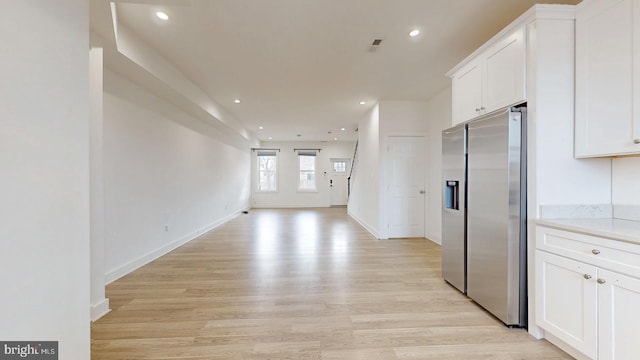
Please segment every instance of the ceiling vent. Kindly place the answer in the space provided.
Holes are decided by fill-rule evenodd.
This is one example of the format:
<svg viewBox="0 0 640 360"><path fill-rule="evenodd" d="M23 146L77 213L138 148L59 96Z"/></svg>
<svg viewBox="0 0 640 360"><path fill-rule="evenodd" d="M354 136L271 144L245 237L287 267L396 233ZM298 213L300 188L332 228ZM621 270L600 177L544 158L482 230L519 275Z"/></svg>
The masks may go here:
<svg viewBox="0 0 640 360"><path fill-rule="evenodd" d="M383 40L378 38L377 38L373 40L369 48L370 53L371 52L375 52L377 49L381 44Z"/></svg>

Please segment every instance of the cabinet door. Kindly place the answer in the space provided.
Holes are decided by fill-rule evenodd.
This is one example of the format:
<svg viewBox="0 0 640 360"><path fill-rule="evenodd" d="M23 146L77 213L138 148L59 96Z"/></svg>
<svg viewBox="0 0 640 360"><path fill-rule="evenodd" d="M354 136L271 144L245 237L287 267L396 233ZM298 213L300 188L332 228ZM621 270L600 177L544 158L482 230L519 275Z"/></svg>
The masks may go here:
<svg viewBox="0 0 640 360"><path fill-rule="evenodd" d="M637 124L640 109L637 98L639 94L634 94L633 88L634 66L634 51L638 52L638 39L634 40L634 24L636 29L640 24L634 23L634 17L638 17L640 0L586 0L578 6L576 16L576 78L575 157L605 156L640 152L640 144L635 144L634 139L640 141L640 129L634 126L634 117Z"/></svg>
<svg viewBox="0 0 640 360"><path fill-rule="evenodd" d="M524 27L503 39L487 50L486 56L485 97L485 104L486 112L490 112L506 106L518 103L525 100L525 55Z"/></svg>
<svg viewBox="0 0 640 360"><path fill-rule="evenodd" d="M598 273L598 282L604 282L598 287L599 327L599 337L600 341L599 360L608 360L637 359L640 355L640 341L638 329L640 322L640 280L613 272L600 269Z"/></svg>
<svg viewBox="0 0 640 360"><path fill-rule="evenodd" d="M482 107L482 63L481 59L476 59L463 68L458 71L452 79L453 107L453 125L469 120L479 115Z"/></svg>
<svg viewBox="0 0 640 360"><path fill-rule="evenodd" d="M545 330L579 351L591 358L596 358L597 354L597 288L596 284L597 268L593 266L541 251L536 250L536 323Z"/></svg>

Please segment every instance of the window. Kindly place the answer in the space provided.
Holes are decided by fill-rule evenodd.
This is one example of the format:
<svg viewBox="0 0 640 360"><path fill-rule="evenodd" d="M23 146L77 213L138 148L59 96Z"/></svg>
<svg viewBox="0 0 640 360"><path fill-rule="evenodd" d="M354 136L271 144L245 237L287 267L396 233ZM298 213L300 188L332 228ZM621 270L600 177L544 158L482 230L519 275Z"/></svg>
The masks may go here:
<svg viewBox="0 0 640 360"><path fill-rule="evenodd" d="M299 190L304 191L316 191L316 155L315 151L301 151L298 153L299 161Z"/></svg>
<svg viewBox="0 0 640 360"><path fill-rule="evenodd" d="M345 160L332 160L332 171L335 173L346 173L347 171L347 161Z"/></svg>
<svg viewBox="0 0 640 360"><path fill-rule="evenodd" d="M258 180L258 191L263 192L273 192L277 191L277 155L276 151L258 151L257 156Z"/></svg>

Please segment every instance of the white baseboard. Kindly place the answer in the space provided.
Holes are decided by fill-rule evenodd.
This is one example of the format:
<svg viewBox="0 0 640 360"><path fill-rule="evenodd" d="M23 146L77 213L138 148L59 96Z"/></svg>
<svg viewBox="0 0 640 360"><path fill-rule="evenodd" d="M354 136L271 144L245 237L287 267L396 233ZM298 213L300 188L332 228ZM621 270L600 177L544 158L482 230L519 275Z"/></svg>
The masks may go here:
<svg viewBox="0 0 640 360"><path fill-rule="evenodd" d="M155 250L149 252L116 268L109 271L105 274L105 284L109 284L128 274L185 244L205 233L227 222L240 215L241 211L231 213L231 214L210 224L198 229L190 234L167 244Z"/></svg>
<svg viewBox="0 0 640 360"><path fill-rule="evenodd" d="M426 234L425 238L439 245L442 245L442 240L440 236L430 234Z"/></svg>
<svg viewBox="0 0 640 360"><path fill-rule="evenodd" d="M348 211L348 215L358 222L358 223L374 236L377 240L379 237L378 232L374 228L350 211Z"/></svg>
<svg viewBox="0 0 640 360"><path fill-rule="evenodd" d="M544 331L534 323L535 317L531 316L531 312L529 311L528 325L527 328L528 333L533 337L538 340L540 340L544 338Z"/></svg>
<svg viewBox="0 0 640 360"><path fill-rule="evenodd" d="M99 302L95 304L94 304L90 307L90 311L91 321L93 322L99 319L103 316L110 312L109 303L109 299L104 299Z"/></svg>
<svg viewBox="0 0 640 360"><path fill-rule="evenodd" d="M252 208L257 209L303 209L324 208L328 208L331 206L327 205L283 205L272 204L268 205L253 205Z"/></svg>

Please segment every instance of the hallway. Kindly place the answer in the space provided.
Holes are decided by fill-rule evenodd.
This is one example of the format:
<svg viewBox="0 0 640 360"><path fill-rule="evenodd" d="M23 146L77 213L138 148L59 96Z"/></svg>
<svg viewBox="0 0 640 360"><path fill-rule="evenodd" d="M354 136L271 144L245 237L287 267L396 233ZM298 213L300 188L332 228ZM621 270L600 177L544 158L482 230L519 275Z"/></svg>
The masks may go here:
<svg viewBox="0 0 640 360"><path fill-rule="evenodd" d="M544 341L537 341L522 330L508 329L442 280L440 274L440 246L424 239L377 240L347 215L345 207L316 209L257 209L235 219L107 286L112 311L92 325L92 359L402 359L571 359L567 355Z"/></svg>

